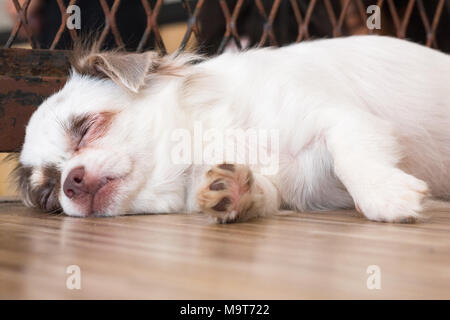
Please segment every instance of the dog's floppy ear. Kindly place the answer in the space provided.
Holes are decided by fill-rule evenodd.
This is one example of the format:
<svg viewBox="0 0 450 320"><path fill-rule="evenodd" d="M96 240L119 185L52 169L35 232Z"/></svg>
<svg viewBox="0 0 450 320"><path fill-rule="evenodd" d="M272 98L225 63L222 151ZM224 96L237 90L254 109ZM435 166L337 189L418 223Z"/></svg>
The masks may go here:
<svg viewBox="0 0 450 320"><path fill-rule="evenodd" d="M149 51L142 53L129 53L117 51L113 51L99 52L95 44L89 49L84 49L82 45L75 46L70 60L73 68L76 73L83 75L88 75L99 78L107 78L112 80L117 84L137 94L143 86L153 78L162 76L181 77L188 66L203 61L204 57L197 54L177 52L170 55L160 56L156 51Z"/></svg>
<svg viewBox="0 0 450 320"><path fill-rule="evenodd" d="M158 54L155 52L133 53L107 52L99 53L91 53L73 62L72 64L76 72L102 78L108 78L112 80L117 84L124 87L133 92L137 93L141 87L145 84L146 78L152 71L152 67L158 59Z"/></svg>

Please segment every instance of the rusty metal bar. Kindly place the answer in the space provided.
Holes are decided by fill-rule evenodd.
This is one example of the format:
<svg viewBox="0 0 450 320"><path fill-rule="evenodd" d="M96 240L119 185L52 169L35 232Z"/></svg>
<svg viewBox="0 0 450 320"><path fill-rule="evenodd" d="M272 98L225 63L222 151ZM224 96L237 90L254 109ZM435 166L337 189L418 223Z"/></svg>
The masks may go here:
<svg viewBox="0 0 450 320"><path fill-rule="evenodd" d="M333 33L335 29L337 24L336 17L335 13L334 12L333 6L331 5L330 0L324 0L324 4L331 24L333 28Z"/></svg>
<svg viewBox="0 0 450 320"><path fill-rule="evenodd" d="M360 0L310 0L307 4L306 12L301 12L299 4L305 4L306 0L285 0L290 3L290 7L297 23L297 41L310 38L309 28L311 20L320 5L327 14L332 27L332 36L338 36L348 33L349 29L343 30L344 22L347 27L350 20L346 20L349 15L355 18L359 17L360 23L364 25L366 17L365 6L371 3ZM224 0L207 0L211 2L215 1L220 5L225 21L225 31L218 52L222 52L232 38L238 48L242 48L237 26L237 19L242 7L250 5L255 6L263 18L264 22L263 30L257 45L280 45L274 30L274 23L282 0L271 0L272 5L269 13L265 12L267 9L262 0L252 0L247 2L243 0L228 1ZM436 37L437 29L446 5L450 6L449 2L445 0L428 0L437 2L437 6L433 17L428 17L423 0L410 0L399 10L396 0L372 0L381 8L386 8L390 13L390 20L393 24L396 36L400 38L405 38L410 20L415 10L422 20L426 35L426 45L438 48ZM160 33L157 20L164 2L163 0L141 0L142 8L147 18L147 24L136 50L140 52L144 50L151 34L154 34L156 48L162 53L166 53L165 45ZM97 40L97 44L102 47L107 36L111 33L117 46L123 48L125 47L115 16L120 9L120 5L125 6L125 2L118 0L114 0L110 8L106 0L97 0L104 15L105 21L104 26ZM11 0L17 12L17 19L9 38L4 47L9 49L16 39L22 28L32 48L38 48L39 44L28 22L27 13L33 0L25 0L21 6L19 0ZM198 24L199 13L204 6L205 0L194 1L196 9L192 10L190 0L181 0L189 16L185 35L179 47L183 51L192 33L199 39L201 31ZM65 30L68 17L66 5L67 1L61 0L52 0L57 3L61 16L61 23L50 45L50 49L55 49L60 41ZM78 33L74 30L67 30L73 42L78 40ZM76 4L78 0L70 0L68 6ZM231 3L235 3L233 11L229 7ZM366 30L370 34L375 32L372 30ZM153 2L155 7L150 7Z"/></svg>
<svg viewBox="0 0 450 320"><path fill-rule="evenodd" d="M417 0L417 5L419 10L420 16L427 34L427 40L426 45L430 47L432 46L437 49L437 45L435 39L435 34L437 27L438 23L439 23L443 7L444 7L444 0L440 0L436 9L432 25L430 25L429 19L428 19L424 5L422 0Z"/></svg>
<svg viewBox="0 0 450 320"><path fill-rule="evenodd" d="M50 47L51 50L56 48L56 46L58 43L60 39L66 28L67 19L68 19L67 9L64 4L62 0L57 0L58 5L61 12L61 24L56 34ZM76 41L78 38L76 31L72 29L69 29L69 34L70 34L73 41ZM77 0L71 0L69 3L68 7L75 4Z"/></svg>
<svg viewBox="0 0 450 320"><path fill-rule="evenodd" d="M144 47L147 42L152 30L155 36L156 45L162 54L166 54L167 52L163 41L160 34L159 28L157 22L157 17L160 11L161 7L163 3L163 0L158 0L153 10L152 10L148 0L140 0L144 8L145 12L147 16L147 25L143 35L137 48L137 52L143 52Z"/></svg>
<svg viewBox="0 0 450 320"><path fill-rule="evenodd" d="M333 36L336 37L342 35L342 28L344 21L346 13L350 6L350 1L352 0L343 0L345 1L342 7L337 24L336 25L334 28L333 32Z"/></svg>
<svg viewBox="0 0 450 320"><path fill-rule="evenodd" d="M261 14L265 20L263 33L259 42L258 46L265 46L268 37L270 40L270 44L273 46L279 46L273 28L273 23L279 7L282 0L274 0L272 7L268 16L267 15L261 0L255 0L255 3Z"/></svg>
<svg viewBox="0 0 450 320"><path fill-rule="evenodd" d="M298 0L292 0L290 1L294 14L294 16L298 25L298 34L295 42L299 42L305 38L308 39L310 38L309 32L308 28L313 10L316 4L316 0L311 0L311 1L308 6L305 17L303 20L297 1Z"/></svg>
<svg viewBox="0 0 450 320"><path fill-rule="evenodd" d="M239 50L243 49L242 48L240 38L237 31L236 27L236 23L238 16L243 4L243 0L238 0L233 10L233 12L231 15L225 0L220 0L220 4L225 17L226 23L226 31L218 50L218 53L222 53L224 51L225 47L228 43L231 36Z"/></svg>
<svg viewBox="0 0 450 320"><path fill-rule="evenodd" d="M193 32L197 39L200 39L200 29L198 24L198 20L196 20L192 28ZM191 17L193 12L192 11L191 4L190 6L189 0L185 0L181 3L183 3L183 5L187 11L189 17Z"/></svg>
<svg viewBox="0 0 450 320"><path fill-rule="evenodd" d="M184 50L189 40L195 26L202 7L203 7L205 0L199 0L197 3L193 13L189 16L187 24L187 28L185 34L181 43L178 50L182 51Z"/></svg>
<svg viewBox="0 0 450 320"><path fill-rule="evenodd" d="M444 0L439 0L439 1L433 20L431 29L427 34L427 41L426 45L430 47L432 43L436 49L437 45L435 40L436 38L435 36L436 32L441 16L444 5Z"/></svg>
<svg viewBox="0 0 450 320"><path fill-rule="evenodd" d="M406 30L415 4L415 0L409 0L403 19L401 26L401 38L405 38L406 36Z"/></svg>
<svg viewBox="0 0 450 320"><path fill-rule="evenodd" d="M39 44L36 40L30 27L28 23L27 15L27 11L31 0L27 0L21 7L17 0L12 0L16 10L18 14L18 19L8 40L4 48L10 48L22 26L25 30L27 37L32 48L39 48Z"/></svg>
<svg viewBox="0 0 450 320"><path fill-rule="evenodd" d="M116 21L115 17L120 4L121 0L114 0L111 10L105 0L99 0L103 11L105 15L105 27L102 32L100 36L98 44L99 48L101 48L109 32L111 31L113 35L114 39L116 43L119 48L123 48L124 44L119 31L117 28Z"/></svg>

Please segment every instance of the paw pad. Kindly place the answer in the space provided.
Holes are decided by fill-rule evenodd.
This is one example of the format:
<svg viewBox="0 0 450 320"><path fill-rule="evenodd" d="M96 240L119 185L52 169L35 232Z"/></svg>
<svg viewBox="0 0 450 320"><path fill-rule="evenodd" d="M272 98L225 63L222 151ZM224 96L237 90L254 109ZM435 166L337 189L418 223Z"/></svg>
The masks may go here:
<svg viewBox="0 0 450 320"><path fill-rule="evenodd" d="M251 171L246 165L222 164L214 167L206 173L206 180L203 187L197 192L197 202L202 212L209 214L215 217L221 222L231 222L238 219L252 208L253 204L251 193L254 180Z"/></svg>

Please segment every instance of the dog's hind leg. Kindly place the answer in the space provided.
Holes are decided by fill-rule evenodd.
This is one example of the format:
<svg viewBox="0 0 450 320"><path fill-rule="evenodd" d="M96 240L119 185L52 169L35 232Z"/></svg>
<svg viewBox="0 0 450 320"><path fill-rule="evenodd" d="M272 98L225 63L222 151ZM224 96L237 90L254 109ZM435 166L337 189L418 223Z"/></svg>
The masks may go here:
<svg viewBox="0 0 450 320"><path fill-rule="evenodd" d="M409 222L421 217L422 201L428 193L428 188L426 183L399 169L398 165L402 156L401 146L397 142L396 138L390 124L368 113L350 108L328 110L320 114L318 120L323 125L327 147L333 158L335 173L344 185L354 200L356 209L363 213L370 220L393 222Z"/></svg>

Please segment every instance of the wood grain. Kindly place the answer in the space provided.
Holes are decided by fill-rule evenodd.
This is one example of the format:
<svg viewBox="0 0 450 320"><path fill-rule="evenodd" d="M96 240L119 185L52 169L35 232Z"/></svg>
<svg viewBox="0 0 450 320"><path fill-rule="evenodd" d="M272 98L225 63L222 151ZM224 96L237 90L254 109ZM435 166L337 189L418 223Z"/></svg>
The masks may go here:
<svg viewBox="0 0 450 320"><path fill-rule="evenodd" d="M15 160L5 161L5 157L6 158L8 154L4 153L0 153L0 198L3 196L11 196L17 194L14 186L12 185L11 180L9 177L10 172L11 172L16 165L17 162Z"/></svg>
<svg viewBox="0 0 450 320"><path fill-rule="evenodd" d="M433 215L428 222L408 225L368 222L351 211L319 213L285 213L269 218L239 224L223 225L212 224L203 214L188 214L126 216L111 218L77 218L45 214L28 209L15 202L7 201L0 204L0 298L7 299L101 298L148 299L283 299L354 298L358 299L439 298L450 299L450 203L430 202L428 212ZM81 268L82 290L66 290L66 267L75 264ZM366 286L367 275L366 270L369 265L378 265L381 269L381 290L368 290Z"/></svg>
<svg viewBox="0 0 450 320"><path fill-rule="evenodd" d="M57 77L41 77L5 76L0 74L0 152L10 152L19 151L24 141L25 131L26 126L31 116L36 109L44 100L44 99L62 88L67 78Z"/></svg>
<svg viewBox="0 0 450 320"><path fill-rule="evenodd" d="M70 51L55 50L44 50L36 49L32 50L20 48L4 49L0 47L0 61L2 62L0 65L0 75L16 76L23 77L59 77L63 78L68 76L70 68L69 57L71 53Z"/></svg>

